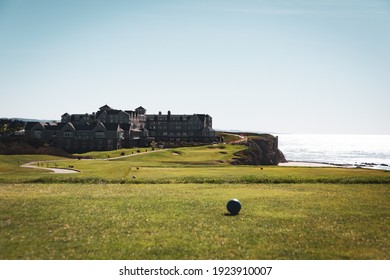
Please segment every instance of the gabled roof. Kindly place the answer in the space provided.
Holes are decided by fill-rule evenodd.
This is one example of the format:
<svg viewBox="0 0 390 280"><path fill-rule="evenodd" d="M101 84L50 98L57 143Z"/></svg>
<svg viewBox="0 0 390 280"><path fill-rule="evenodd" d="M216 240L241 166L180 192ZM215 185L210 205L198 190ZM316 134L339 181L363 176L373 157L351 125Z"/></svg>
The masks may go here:
<svg viewBox="0 0 390 280"><path fill-rule="evenodd" d="M27 131L32 129L34 126L38 124L38 122L27 122L25 126L25 130Z"/></svg>
<svg viewBox="0 0 390 280"><path fill-rule="evenodd" d="M96 117L98 118L103 114L107 114L107 111L103 110L101 110L96 113Z"/></svg>
<svg viewBox="0 0 390 280"><path fill-rule="evenodd" d="M84 124L80 125L74 125L74 126L77 131L89 131L93 130L96 125L87 124Z"/></svg>
<svg viewBox="0 0 390 280"><path fill-rule="evenodd" d="M63 127L64 125L65 127L66 123L60 122L59 124L58 122L56 126L52 126L52 128L51 126L52 130L61 130Z"/></svg>
<svg viewBox="0 0 390 280"><path fill-rule="evenodd" d="M25 126L25 130L30 130L39 128L47 130L57 130L62 128L66 123L58 123L54 121L50 122L27 122Z"/></svg>
<svg viewBox="0 0 390 280"><path fill-rule="evenodd" d="M100 122L99 121L93 129L95 131L101 130L105 131L107 130L104 124Z"/></svg>
<svg viewBox="0 0 390 280"><path fill-rule="evenodd" d="M122 110L121 110L111 109L113 110L105 111L106 110L102 111L98 111L96 115L97 118L100 118L102 114L111 115L116 115L121 114L121 113L129 116L130 115L129 113Z"/></svg>
<svg viewBox="0 0 390 280"><path fill-rule="evenodd" d="M119 124L115 123L105 123L104 125L107 131L118 131L118 127L120 130L120 128Z"/></svg>
<svg viewBox="0 0 390 280"><path fill-rule="evenodd" d="M122 112L125 114L127 114L127 113L121 110L115 110L117 109L113 110L115 109L107 111L107 114L110 115L114 115L118 114Z"/></svg>
<svg viewBox="0 0 390 280"><path fill-rule="evenodd" d="M67 123L63 126L62 126L61 130L71 129L71 130L75 131L76 129L72 123L70 122Z"/></svg>
<svg viewBox="0 0 390 280"><path fill-rule="evenodd" d="M106 105L103 106L98 109L102 111L104 110L109 111L110 110L114 110L106 104Z"/></svg>
<svg viewBox="0 0 390 280"><path fill-rule="evenodd" d="M48 122L44 124L45 128L45 129L51 131L55 131L60 129L67 123L60 123L52 122ZM59 125L59 124L63 124L64 125Z"/></svg>
<svg viewBox="0 0 390 280"><path fill-rule="evenodd" d="M72 122L76 122L82 120L88 119L89 117L89 115L87 114L73 114L69 116L71 117L70 120Z"/></svg>
<svg viewBox="0 0 390 280"><path fill-rule="evenodd" d="M188 120L200 120L199 115L198 114L194 114L190 116Z"/></svg>

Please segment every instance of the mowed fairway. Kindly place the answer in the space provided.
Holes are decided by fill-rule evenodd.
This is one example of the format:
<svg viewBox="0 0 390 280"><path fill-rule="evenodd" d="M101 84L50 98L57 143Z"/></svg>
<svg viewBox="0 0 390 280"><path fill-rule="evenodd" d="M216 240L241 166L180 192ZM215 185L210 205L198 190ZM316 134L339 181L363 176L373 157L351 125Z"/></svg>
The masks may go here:
<svg viewBox="0 0 390 280"><path fill-rule="evenodd" d="M51 174L47 171L24 169L18 165L30 160L30 156L0 156L0 259L390 259L390 172L357 169L264 167L262 171L258 166L233 166L229 163L235 151L243 147L226 145L225 147L202 147L161 150L109 161L97 160L73 160L54 158L58 167L70 167L82 171L77 174ZM242 210L238 216L227 215L226 203L233 196L242 202Z"/></svg>

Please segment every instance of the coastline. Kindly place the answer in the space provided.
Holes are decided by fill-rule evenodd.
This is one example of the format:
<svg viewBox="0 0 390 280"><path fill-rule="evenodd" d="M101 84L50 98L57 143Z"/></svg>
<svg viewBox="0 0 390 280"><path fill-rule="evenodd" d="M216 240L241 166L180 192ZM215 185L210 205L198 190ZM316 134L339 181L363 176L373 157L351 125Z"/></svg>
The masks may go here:
<svg viewBox="0 0 390 280"><path fill-rule="evenodd" d="M386 171L390 171L390 166L383 164L366 163L362 164L337 164L322 162L300 161L288 161L284 163L279 163L278 166L287 167L322 167L343 168L360 168L378 170Z"/></svg>
<svg viewBox="0 0 390 280"><path fill-rule="evenodd" d="M346 168L350 166L338 165L327 163L312 162L304 161L288 161L286 162L277 164L279 165L277 166L294 167L336 167L341 168L343 167Z"/></svg>
<svg viewBox="0 0 390 280"><path fill-rule="evenodd" d="M285 156L288 162L287 164L282 164L279 166L297 166L320 167L362 168L375 170L390 171L390 135L348 135L338 134L334 135L298 134L292 134L290 135L284 135L279 137L279 148Z"/></svg>

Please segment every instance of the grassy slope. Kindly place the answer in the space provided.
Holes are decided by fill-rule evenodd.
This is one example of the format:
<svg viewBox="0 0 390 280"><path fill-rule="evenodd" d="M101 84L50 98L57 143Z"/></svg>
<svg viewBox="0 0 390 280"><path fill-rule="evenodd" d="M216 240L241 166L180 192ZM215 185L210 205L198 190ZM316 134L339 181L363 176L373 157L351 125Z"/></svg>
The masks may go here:
<svg viewBox="0 0 390 280"><path fill-rule="evenodd" d="M390 259L390 243L390 204L390 172L359 169L270 167L230 166L229 161L235 151L243 147L226 145L223 149L217 146L164 150L116 160L71 160L44 156L44 160L54 160L58 166L67 167L71 165L83 171L77 175L50 174L46 171L32 170L19 167L22 163L37 160L39 156L0 156L0 259ZM239 216L226 216L225 202L232 197L237 197L243 204L243 209ZM254 183L266 178L279 184ZM52 184L25 183L30 180L36 180ZM166 178L170 184L157 184ZM337 183L318 183L331 179ZM106 184L111 181L124 184ZM148 180L155 184L142 184ZM72 179L81 184L72 184Z"/></svg>
<svg viewBox="0 0 390 280"><path fill-rule="evenodd" d="M364 169L322 168L303 168L267 166L262 169L257 166L231 166L230 160L235 152L243 148L243 146L235 145L228 145L220 146L213 146L159 150L113 160L72 160L60 158L56 161L40 164L46 167L58 167L66 168L70 166L83 172L76 174L53 174L46 171L28 170L19 166L17 162L18 156L10 156L10 161L7 165L7 172L3 172L0 181L5 183L22 182L65 183L63 182L78 183L98 182L113 183L258 183L390 183L390 172L377 171ZM23 160L36 160L37 157L30 156ZM113 152L109 155L111 159L116 156L118 152ZM0 163L0 169L5 167L5 163ZM102 152L106 156L108 152ZM96 152L95 156L100 157Z"/></svg>
<svg viewBox="0 0 390 280"><path fill-rule="evenodd" d="M35 178L40 177L44 174L50 173L49 171L26 168L21 167L20 165L30 162L39 161L55 161L68 160L65 158L55 156L45 155L0 155L0 184L2 180L14 182L14 181L34 179ZM50 163L46 163L42 165L45 167Z"/></svg>
<svg viewBox="0 0 390 280"><path fill-rule="evenodd" d="M153 149L151 148L131 148L127 149L121 149L109 151L95 151L79 154L74 154L74 156L79 156L91 158L96 159L105 159L119 157L123 155L123 154L126 155L137 154L139 150L139 152L151 151Z"/></svg>

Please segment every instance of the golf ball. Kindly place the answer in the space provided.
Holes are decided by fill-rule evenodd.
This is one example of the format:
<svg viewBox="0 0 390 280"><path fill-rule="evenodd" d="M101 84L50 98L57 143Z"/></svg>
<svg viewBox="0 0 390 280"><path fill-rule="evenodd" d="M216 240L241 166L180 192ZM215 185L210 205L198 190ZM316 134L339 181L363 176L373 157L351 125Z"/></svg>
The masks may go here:
<svg viewBox="0 0 390 280"><path fill-rule="evenodd" d="M227 207L228 212L232 215L236 215L240 212L241 208L241 204L239 200L237 199L233 199L229 200L226 207Z"/></svg>

